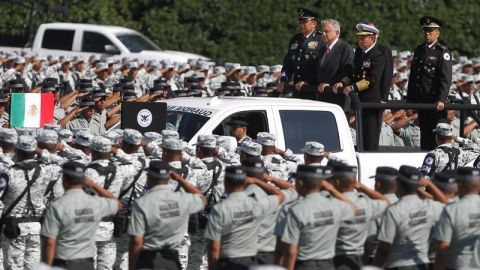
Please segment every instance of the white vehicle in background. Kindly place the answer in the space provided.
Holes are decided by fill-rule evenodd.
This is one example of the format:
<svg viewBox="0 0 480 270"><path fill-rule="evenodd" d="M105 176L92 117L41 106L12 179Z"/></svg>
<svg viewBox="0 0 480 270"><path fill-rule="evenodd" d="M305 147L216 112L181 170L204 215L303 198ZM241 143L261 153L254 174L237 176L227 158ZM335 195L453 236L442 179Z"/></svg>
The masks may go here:
<svg viewBox="0 0 480 270"><path fill-rule="evenodd" d="M175 51L162 50L152 41L137 31L123 27L87 24L67 23L49 23L40 25L36 33L32 48L8 47L0 47L1 51L22 51L29 50L40 55L73 56L77 55L87 57L94 54L101 56L145 60L167 60L171 62L186 63L188 59L196 59L209 60L208 58L197 54Z"/></svg>
<svg viewBox="0 0 480 270"><path fill-rule="evenodd" d="M374 175L377 166L389 166L397 168L402 165L421 166L426 152L420 152L415 149L400 148L406 152L356 152L347 120L344 111L338 106L333 104L307 100L283 98L233 97L215 98L177 98L161 101L167 103L167 126L172 127L179 132L181 138L191 145L195 143L199 134L230 135L230 128L227 124L232 117L241 117L249 121L248 135L255 139L258 132L265 131L277 135L276 147L280 149L291 149L295 155L302 155L302 150L306 141L315 141L323 143L326 150L352 165L358 166L358 176L361 181L372 188L374 183L370 176Z"/></svg>

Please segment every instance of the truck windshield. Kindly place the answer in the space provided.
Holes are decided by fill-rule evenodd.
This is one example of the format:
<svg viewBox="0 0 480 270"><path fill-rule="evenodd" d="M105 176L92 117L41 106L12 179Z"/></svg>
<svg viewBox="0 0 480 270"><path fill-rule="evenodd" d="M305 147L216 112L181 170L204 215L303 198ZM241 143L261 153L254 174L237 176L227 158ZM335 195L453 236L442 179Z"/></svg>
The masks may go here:
<svg viewBox="0 0 480 270"><path fill-rule="evenodd" d="M117 38L128 48L130 52L138 52L136 53L146 50L150 50L154 51L159 50L161 49L150 40L142 35L129 33L130 34L116 34Z"/></svg>
<svg viewBox="0 0 480 270"><path fill-rule="evenodd" d="M166 129L170 130L174 130L178 132L181 139L187 142L189 142L191 139L210 118L199 114L183 112L179 111L167 111Z"/></svg>

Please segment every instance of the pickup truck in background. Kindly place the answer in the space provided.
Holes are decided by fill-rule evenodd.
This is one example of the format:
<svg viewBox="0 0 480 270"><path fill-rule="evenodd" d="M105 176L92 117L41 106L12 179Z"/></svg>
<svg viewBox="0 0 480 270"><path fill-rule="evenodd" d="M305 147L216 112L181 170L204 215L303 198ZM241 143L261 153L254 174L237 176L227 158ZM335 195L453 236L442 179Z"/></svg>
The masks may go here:
<svg viewBox="0 0 480 270"><path fill-rule="evenodd" d="M322 143L329 152L352 165L358 166L358 179L369 187L374 187L374 179L369 177L374 175L377 166L389 166L398 168L402 165L421 166L426 153L412 149L400 148L403 152L356 152L347 119L343 110L337 105L315 101L286 98L230 97L196 98L181 98L169 99L160 101L167 103L167 126L172 127L179 132L181 138L190 145L196 144L198 134L230 135L230 128L227 124L231 117L243 117L250 123L247 134L255 140L257 133L263 131L272 133L277 136L276 147L283 150L290 149L297 155L303 155L302 151L306 141L316 141Z"/></svg>
<svg viewBox="0 0 480 270"><path fill-rule="evenodd" d="M128 59L151 60L167 60L171 62L186 63L188 59L196 59L209 60L208 58L197 54L175 51L162 50L152 41L137 31L124 27L69 23L47 23L39 26L34 39L32 48L10 47L0 47L0 51L24 51L28 50L43 56L51 55L62 56L73 56L75 55L87 57L93 54L99 55L105 57L110 57L114 56L120 58L127 57Z"/></svg>

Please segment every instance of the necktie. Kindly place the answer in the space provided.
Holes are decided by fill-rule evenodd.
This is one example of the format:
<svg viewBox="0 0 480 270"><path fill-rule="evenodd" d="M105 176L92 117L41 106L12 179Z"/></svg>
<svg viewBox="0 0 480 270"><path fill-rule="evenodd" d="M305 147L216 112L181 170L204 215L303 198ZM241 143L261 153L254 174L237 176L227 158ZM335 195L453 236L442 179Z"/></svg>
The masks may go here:
<svg viewBox="0 0 480 270"><path fill-rule="evenodd" d="M321 65L323 65L324 62L327 57L328 53L329 55L330 49L329 47L326 47L324 54L321 61Z"/></svg>

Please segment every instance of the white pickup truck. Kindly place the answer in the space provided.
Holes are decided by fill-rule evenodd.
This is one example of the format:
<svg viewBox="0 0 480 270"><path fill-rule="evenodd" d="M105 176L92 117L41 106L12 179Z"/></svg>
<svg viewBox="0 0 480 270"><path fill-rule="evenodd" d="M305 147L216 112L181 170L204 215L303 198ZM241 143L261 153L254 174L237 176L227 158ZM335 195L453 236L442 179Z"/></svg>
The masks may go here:
<svg viewBox="0 0 480 270"><path fill-rule="evenodd" d="M72 55L88 56L95 54L102 56L109 56L126 57L130 59L149 60L161 60L165 59L172 62L185 63L189 58L208 60L208 58L197 54L175 51L162 50L152 41L137 31L123 27L72 23L48 23L40 25L35 36L32 48L0 47L1 51L21 51L30 50L41 55L74 56Z"/></svg>
<svg viewBox="0 0 480 270"><path fill-rule="evenodd" d="M233 97L215 98L178 98L166 100L167 106L167 120L168 126L173 126L179 133L182 139L191 145L195 143L199 134L208 134L229 135L229 126L225 124L234 116L240 116L249 121L248 135L254 139L257 133L263 131L274 133L277 137L276 146L281 149L289 148L296 154L301 155L306 141L317 141L323 143L327 151L331 152L336 156L359 168L359 179L368 186L373 187L374 183L369 177L375 174L376 166L387 166L398 167L405 164L417 167L421 166L426 153L412 151L404 152L368 152L360 153L355 151L354 145L347 120L343 111L339 106L333 104L307 100L279 98Z"/></svg>

